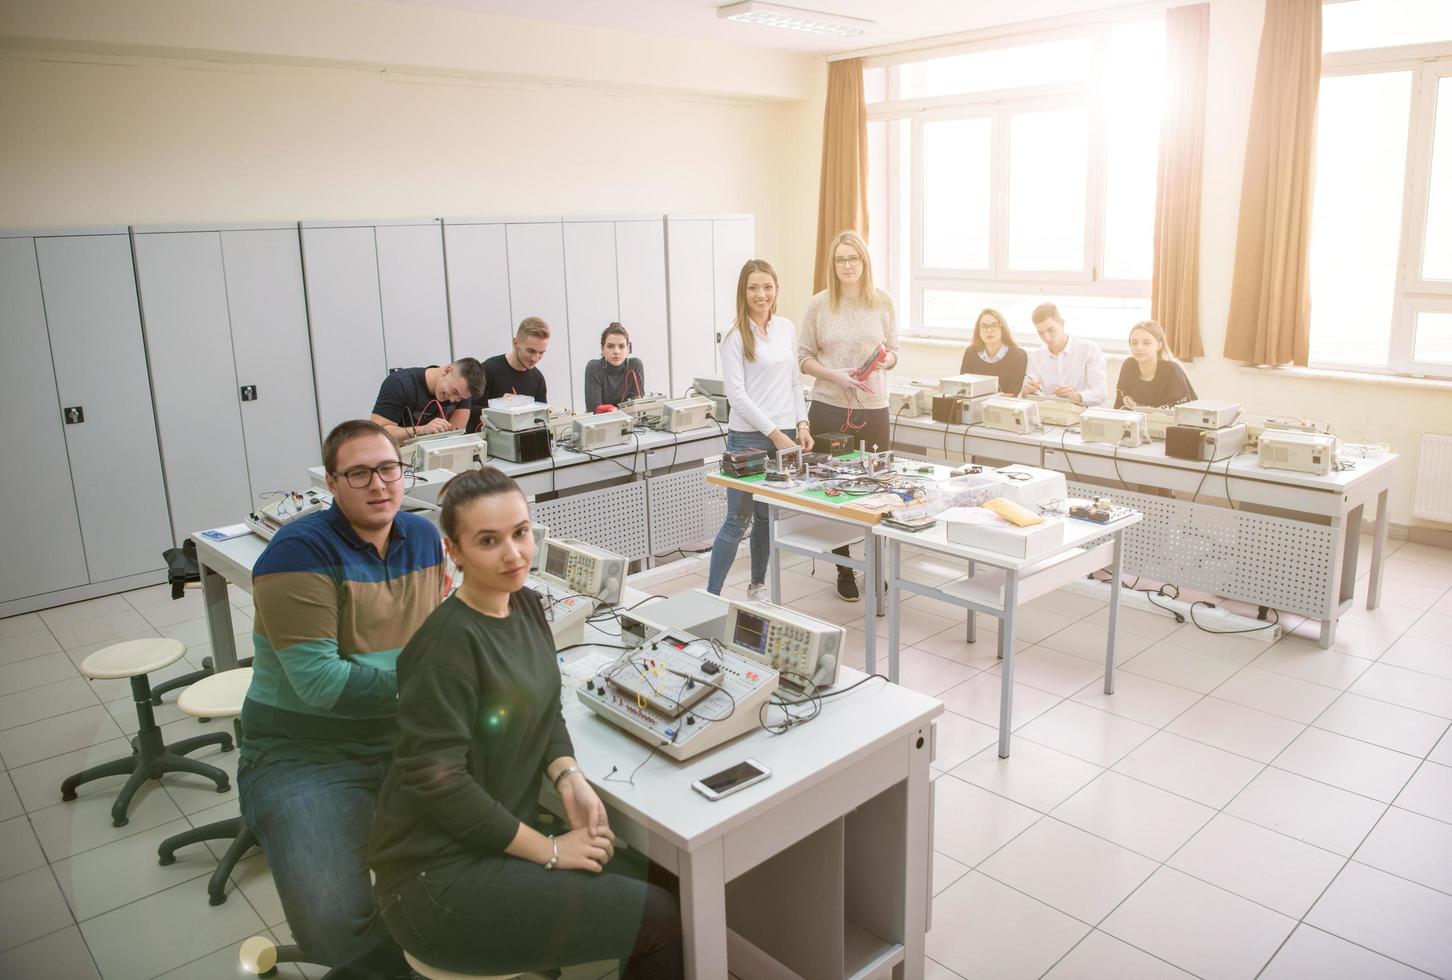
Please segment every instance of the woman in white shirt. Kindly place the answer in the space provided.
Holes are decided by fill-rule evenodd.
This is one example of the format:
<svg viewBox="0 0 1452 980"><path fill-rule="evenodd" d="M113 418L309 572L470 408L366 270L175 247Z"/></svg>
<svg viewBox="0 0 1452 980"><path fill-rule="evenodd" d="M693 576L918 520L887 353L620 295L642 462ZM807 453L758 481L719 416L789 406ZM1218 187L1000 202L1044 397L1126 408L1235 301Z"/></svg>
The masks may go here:
<svg viewBox="0 0 1452 980"><path fill-rule="evenodd" d="M722 374L730 409L726 451L764 450L770 453L800 445L809 452L812 447L803 390L797 368L797 341L794 323L776 314L779 279L769 263L754 258L743 265L738 280L735 321L719 348ZM768 509L747 492L727 489L727 516L712 546L707 591L719 595L743 537L750 531L750 574L747 596L754 600L766 598L765 577L769 558Z"/></svg>

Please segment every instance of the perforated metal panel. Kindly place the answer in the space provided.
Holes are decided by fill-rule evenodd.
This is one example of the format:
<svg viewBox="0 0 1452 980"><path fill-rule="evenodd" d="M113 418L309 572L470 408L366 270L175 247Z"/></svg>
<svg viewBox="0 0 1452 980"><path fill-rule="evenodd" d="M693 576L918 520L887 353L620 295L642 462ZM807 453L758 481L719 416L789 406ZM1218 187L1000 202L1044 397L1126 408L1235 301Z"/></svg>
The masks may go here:
<svg viewBox="0 0 1452 980"><path fill-rule="evenodd" d="M649 541L651 555L661 555L689 544L711 538L722 525L725 515L725 489L707 482L705 468L700 467L647 478L649 512Z"/></svg>
<svg viewBox="0 0 1452 980"><path fill-rule="evenodd" d="M636 481L585 493L574 494L547 502L538 502L533 505L533 519L549 527L551 536L579 538L594 546L617 553L633 560L646 558L649 552L649 539L646 484Z"/></svg>
<svg viewBox="0 0 1452 980"><path fill-rule="evenodd" d="M1336 604L1331 590L1338 555L1334 527L1157 496L1115 491L1115 503L1143 512L1145 519L1124 531L1124 570L1129 574L1317 618L1325 617ZM1104 488L1070 482L1071 495L1092 498L1102 493Z"/></svg>

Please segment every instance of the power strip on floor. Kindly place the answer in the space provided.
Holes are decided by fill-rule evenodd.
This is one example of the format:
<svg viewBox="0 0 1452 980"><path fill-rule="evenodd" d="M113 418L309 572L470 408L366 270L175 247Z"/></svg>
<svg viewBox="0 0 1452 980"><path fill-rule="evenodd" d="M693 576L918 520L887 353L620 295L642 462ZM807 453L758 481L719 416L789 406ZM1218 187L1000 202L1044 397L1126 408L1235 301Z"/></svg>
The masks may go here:
<svg viewBox="0 0 1452 980"><path fill-rule="evenodd" d="M1121 606L1167 616L1172 612L1180 614L1186 623L1197 623L1207 631L1237 635L1242 638L1270 644L1276 642L1283 634L1282 627L1227 611L1220 607L1195 606L1193 621L1191 617L1190 602L1157 594L1152 601L1146 593L1123 588L1121 592ZM1066 586L1067 590L1108 602L1110 591L1110 583L1080 579Z"/></svg>

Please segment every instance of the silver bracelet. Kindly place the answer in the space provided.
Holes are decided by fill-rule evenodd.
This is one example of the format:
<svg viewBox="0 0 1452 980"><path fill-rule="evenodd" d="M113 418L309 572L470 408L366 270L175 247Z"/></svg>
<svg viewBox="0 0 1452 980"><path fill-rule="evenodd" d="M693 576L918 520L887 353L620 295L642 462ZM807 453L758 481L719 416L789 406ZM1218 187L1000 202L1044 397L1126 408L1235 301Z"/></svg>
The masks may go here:
<svg viewBox="0 0 1452 980"><path fill-rule="evenodd" d="M558 847L558 843L554 835L549 835L549 839L552 849L552 857L542 866L545 871L553 870L557 865L559 860Z"/></svg>
<svg viewBox="0 0 1452 980"><path fill-rule="evenodd" d="M554 777L553 783L554 787L558 790L560 784L563 779L569 775L575 773L580 773L583 771L578 767L571 766L564 769Z"/></svg>

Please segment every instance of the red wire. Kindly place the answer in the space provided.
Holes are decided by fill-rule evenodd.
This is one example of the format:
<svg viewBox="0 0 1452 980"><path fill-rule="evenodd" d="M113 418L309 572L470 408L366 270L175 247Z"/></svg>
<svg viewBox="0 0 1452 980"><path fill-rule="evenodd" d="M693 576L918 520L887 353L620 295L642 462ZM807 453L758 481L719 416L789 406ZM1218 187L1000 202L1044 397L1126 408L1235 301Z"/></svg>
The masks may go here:
<svg viewBox="0 0 1452 980"><path fill-rule="evenodd" d="M629 383L633 378L637 391L637 397L643 397L643 389L636 373L633 369L628 369L627 374L627 385L624 392L628 393L628 387Z"/></svg>

